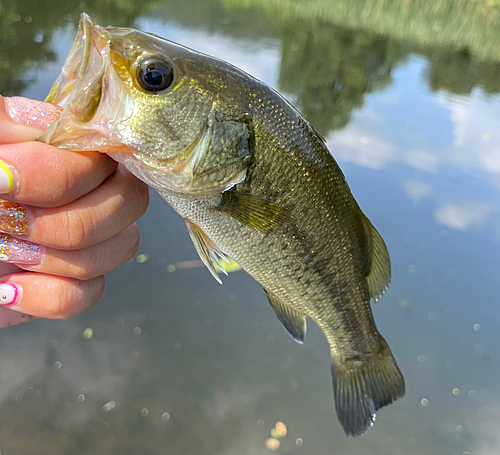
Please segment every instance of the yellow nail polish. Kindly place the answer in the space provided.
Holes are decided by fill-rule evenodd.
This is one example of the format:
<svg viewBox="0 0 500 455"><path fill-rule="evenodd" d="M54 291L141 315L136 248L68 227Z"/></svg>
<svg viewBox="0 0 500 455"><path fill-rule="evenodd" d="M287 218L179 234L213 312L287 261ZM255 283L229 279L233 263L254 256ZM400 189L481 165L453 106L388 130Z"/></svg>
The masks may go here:
<svg viewBox="0 0 500 455"><path fill-rule="evenodd" d="M0 160L0 193L8 193L13 190L14 182L14 177L12 172L10 168L7 164Z"/></svg>

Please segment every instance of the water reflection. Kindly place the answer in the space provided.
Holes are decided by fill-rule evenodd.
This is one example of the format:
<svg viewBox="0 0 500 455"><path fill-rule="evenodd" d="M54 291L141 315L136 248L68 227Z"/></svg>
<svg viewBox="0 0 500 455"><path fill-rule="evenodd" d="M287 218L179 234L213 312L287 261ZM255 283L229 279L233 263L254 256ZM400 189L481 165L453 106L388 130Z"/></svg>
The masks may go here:
<svg viewBox="0 0 500 455"><path fill-rule="evenodd" d="M286 11L287 1L272 2L281 9L250 8L247 2L148 0L139 4L115 0L107 2L34 2L0 3L0 92L44 98L70 45L79 12L86 10L101 23L139 26L235 63L284 92L327 138L330 149L340 163L358 201L385 237L392 255L394 275L390 291L373 310L380 330L385 334L408 381L407 398L380 412L381 418L365 437L355 441L345 439L335 422L328 366L328 348L319 330L311 326L305 346L297 347L276 321L259 286L243 273L231 274L220 288L203 268L178 268L174 265L197 259L182 221L156 196L141 226L143 241L138 258L109 276L107 293L99 305L70 322L39 322L0 331L3 368L0 374L0 439L3 452L21 454L158 454L262 454L277 422L284 422L288 430L276 453L324 455L334 452L358 454L488 454L500 452L497 428L500 420L498 304L500 147L500 54L490 37L496 26L494 9L489 11L490 26L482 33L477 24L458 38L447 25L441 33L417 35L415 26L423 24L421 12L413 10L415 20L407 22L407 35L391 21L396 15L372 5L353 22L338 9L339 27L331 12L311 19L300 7ZM470 2L471 17L476 18L475 2ZM455 29L464 31L464 25L455 21ZM354 8L361 10L365 2L355 2Z"/></svg>
<svg viewBox="0 0 500 455"><path fill-rule="evenodd" d="M404 61L406 56L405 47L397 42L381 38L373 34L339 28L317 21L292 21L284 26L282 34L282 57L279 84L281 90L292 95L295 103L306 118L319 130L324 134L332 130L344 128L349 121L353 110L363 107L365 96L374 91L383 89L392 82L392 73L395 67Z"/></svg>
<svg viewBox="0 0 500 455"><path fill-rule="evenodd" d="M438 223L453 229L462 230L468 229L470 227L481 227L495 209L491 205L483 203L469 204L465 203L463 204L450 204L439 207L435 213L435 218Z"/></svg>
<svg viewBox="0 0 500 455"><path fill-rule="evenodd" d="M88 0L78 3L56 0L49 3L43 0L32 1L0 1L0 41L1 45L0 62L0 93L11 96L21 94L35 81L35 77L26 77L26 72L39 68L49 62L53 62L57 59L54 38L58 39L57 33L69 24L76 24L81 12L86 10L92 11L94 16L102 23L108 23L112 22L127 25L132 25L134 19L147 10L149 6L159 0L146 0L139 2L125 2L121 0L108 0L104 2L96 0Z"/></svg>
<svg viewBox="0 0 500 455"><path fill-rule="evenodd" d="M433 191L433 187L427 183L417 180L409 180L404 183L404 187L406 192L412 201L415 203L419 202L422 199L430 195Z"/></svg>

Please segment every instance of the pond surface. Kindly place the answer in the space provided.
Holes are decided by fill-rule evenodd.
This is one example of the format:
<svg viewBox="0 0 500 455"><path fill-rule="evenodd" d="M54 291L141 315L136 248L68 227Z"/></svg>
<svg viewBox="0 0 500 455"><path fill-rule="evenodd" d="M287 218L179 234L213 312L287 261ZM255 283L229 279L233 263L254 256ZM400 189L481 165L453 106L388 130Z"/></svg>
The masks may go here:
<svg viewBox="0 0 500 455"><path fill-rule="evenodd" d="M332 397L328 347L321 331L310 322L305 345L296 344L277 321L259 284L241 271L231 273L220 287L203 267L192 266L197 257L182 219L155 193L147 213L140 221L143 242L136 258L108 276L106 293L100 302L86 313L68 321L38 321L0 331L0 448L2 454L258 455L271 452L265 443L277 421L285 422L288 432L276 453L318 455L488 455L500 453L500 304L499 300L500 220L500 55L485 35L496 28L497 9L492 10L457 25L471 32L456 37L443 15L430 24L425 16L399 8L395 13L385 5L372 20L354 24L350 15L330 14L320 0L308 9L299 1L254 2L234 1L169 0L63 2L24 0L0 3L0 93L44 99L59 71L75 34L79 13L84 9L101 25L134 26L230 61L283 93L328 140L329 149L340 165L359 204L383 236L391 253L393 273L391 288L373 309L378 327L390 345L407 382L406 397L378 412L376 424L362 438L347 439L337 421ZM392 28L391 22L405 19L408 28ZM345 18L345 24L332 21L330 16Z"/></svg>

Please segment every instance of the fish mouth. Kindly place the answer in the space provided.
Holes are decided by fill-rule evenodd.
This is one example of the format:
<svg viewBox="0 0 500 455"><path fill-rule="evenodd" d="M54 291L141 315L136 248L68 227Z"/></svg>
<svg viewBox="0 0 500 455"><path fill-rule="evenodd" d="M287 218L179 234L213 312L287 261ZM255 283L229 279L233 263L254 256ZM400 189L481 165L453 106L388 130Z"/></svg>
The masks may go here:
<svg viewBox="0 0 500 455"><path fill-rule="evenodd" d="M77 34L66 59L61 72L45 101L49 103L58 105L64 109L59 117L49 129L39 140L61 148L69 149L74 151L97 150L107 153L110 148L119 145L110 142L110 128L117 113L113 113L108 109L99 109L106 97L106 90L109 85L110 72L109 68L110 34L102 27L94 23L86 13L81 14Z"/></svg>
<svg viewBox="0 0 500 455"><path fill-rule="evenodd" d="M136 157L151 171L159 170L181 175L184 180L189 170L194 170L211 137L205 125L194 142L175 155L164 159L151 157L130 145L124 144L123 137L118 130L124 123L135 115L134 101L114 68L112 61L118 58L120 49L133 47L127 42L121 44L122 39L133 30L128 28L109 27L105 28L95 24L87 14L81 13L78 30L60 74L45 101L64 108L56 120L39 140L57 147L73 151L97 151L109 154L115 159L123 161L128 157Z"/></svg>
<svg viewBox="0 0 500 455"><path fill-rule="evenodd" d="M45 101L45 102L58 105L64 108L68 103L73 93L85 83L85 77L91 58L93 41L96 42L95 37L92 35L101 28L95 25L91 19L86 13L82 13L81 15L77 34L66 59L61 72ZM104 38L103 33L98 38ZM100 65L102 69L102 58Z"/></svg>

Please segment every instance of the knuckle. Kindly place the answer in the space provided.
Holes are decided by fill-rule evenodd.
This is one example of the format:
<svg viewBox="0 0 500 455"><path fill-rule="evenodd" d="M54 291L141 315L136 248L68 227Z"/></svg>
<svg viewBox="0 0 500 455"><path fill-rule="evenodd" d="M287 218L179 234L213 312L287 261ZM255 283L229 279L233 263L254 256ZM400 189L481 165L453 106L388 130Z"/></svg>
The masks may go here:
<svg viewBox="0 0 500 455"><path fill-rule="evenodd" d="M68 286L67 282L62 280L53 280L50 287L51 297L51 305L46 309L46 318L65 320L71 317L76 313L70 310L74 307L75 301L78 298L72 286Z"/></svg>
<svg viewBox="0 0 500 455"><path fill-rule="evenodd" d="M56 220L49 218L49 222L44 226L46 232L52 230L53 234L53 238L57 240L58 247L62 249L69 249L68 247L71 243L71 239L75 233L69 228L72 224L71 218L72 216L71 212L65 211L57 214Z"/></svg>
<svg viewBox="0 0 500 455"><path fill-rule="evenodd" d="M104 277L101 275L89 281L72 280L75 282L70 283L66 280L53 280L51 286L52 297L51 301L51 305L47 310L45 316L46 318L62 320L66 320L75 316L85 310L99 299L102 295L104 291Z"/></svg>
<svg viewBox="0 0 500 455"><path fill-rule="evenodd" d="M128 171L124 170L122 177L122 184L125 188L127 193L130 195L127 199L127 203L131 204L131 211L136 219L140 218L146 211L149 205L149 186L134 176Z"/></svg>
<svg viewBox="0 0 500 455"><path fill-rule="evenodd" d="M135 255L138 251L140 246L140 232L138 227L136 223L135 223L130 227L131 231L131 239L128 244L129 246L128 250L128 254L126 258L126 260L128 260L135 256Z"/></svg>
<svg viewBox="0 0 500 455"><path fill-rule="evenodd" d="M92 304L98 301L102 296L104 292L105 286L105 279L104 275L101 275L93 279L93 286L95 287L94 298L92 302Z"/></svg>
<svg viewBox="0 0 500 455"><path fill-rule="evenodd" d="M138 196L138 207L139 217L141 217L146 211L149 205L149 187L143 182L136 179L137 183L138 183L137 188L138 188L136 193Z"/></svg>
<svg viewBox="0 0 500 455"><path fill-rule="evenodd" d="M62 205L71 200L72 189L72 185L73 177L67 167L59 165L59 175L58 173L60 179L59 190L57 197L53 202L55 204Z"/></svg>
<svg viewBox="0 0 500 455"><path fill-rule="evenodd" d="M65 225L60 228L65 232L61 236L61 240L65 249L74 250L78 250L86 247L92 244L95 237L96 229L97 228L95 220L90 209L81 209L71 211L66 214L67 217Z"/></svg>
<svg viewBox="0 0 500 455"><path fill-rule="evenodd" d="M88 285L87 296L87 305L79 310L78 313L86 309L98 301L102 296L104 292L105 284L105 280L104 275L100 275L86 282L87 287Z"/></svg>
<svg viewBox="0 0 500 455"><path fill-rule="evenodd" d="M86 281L90 280L94 278L99 275L99 271L97 270L98 262L95 252L90 254L85 254L85 256L82 260L82 262L80 266L79 271L74 278Z"/></svg>
<svg viewBox="0 0 500 455"><path fill-rule="evenodd" d="M45 205L48 207L55 207L63 205L72 200L72 192L74 177L73 173L69 167L57 157L54 157L49 164L49 168L52 172L54 177L52 180L57 182L57 184L53 186L45 197Z"/></svg>

